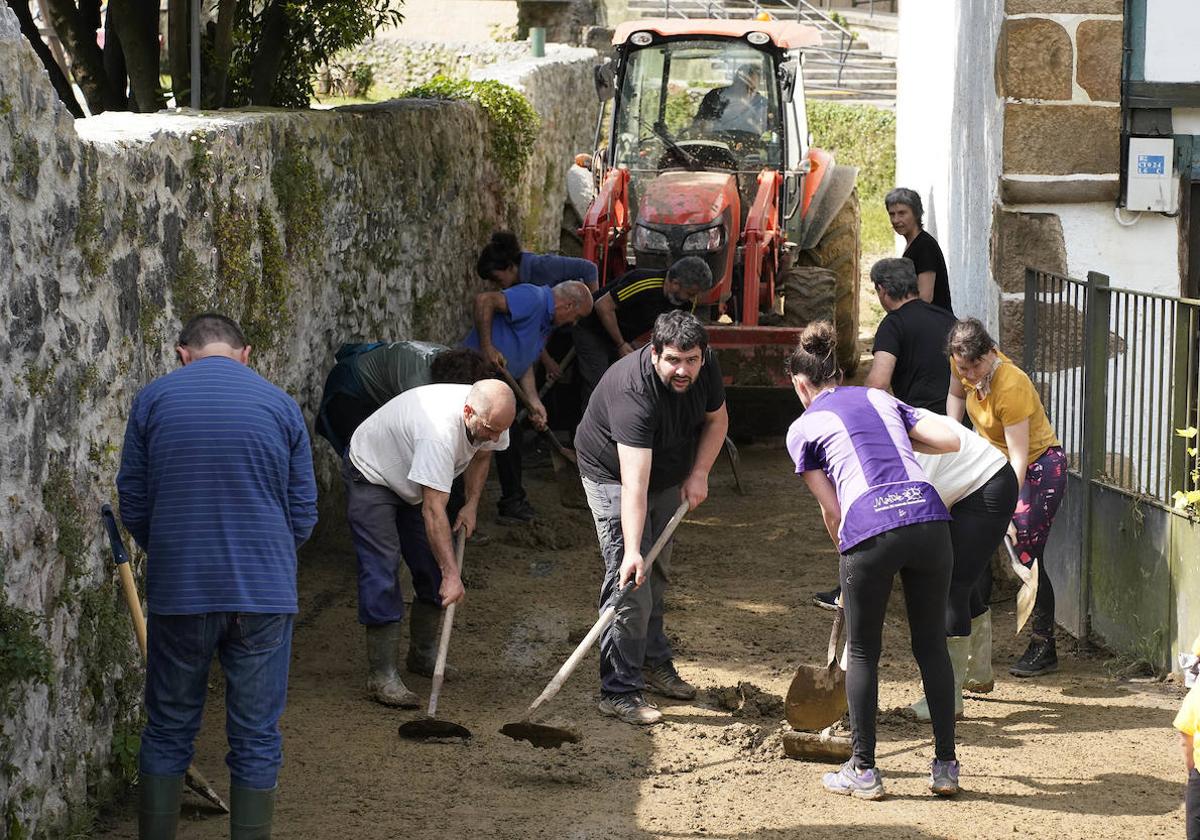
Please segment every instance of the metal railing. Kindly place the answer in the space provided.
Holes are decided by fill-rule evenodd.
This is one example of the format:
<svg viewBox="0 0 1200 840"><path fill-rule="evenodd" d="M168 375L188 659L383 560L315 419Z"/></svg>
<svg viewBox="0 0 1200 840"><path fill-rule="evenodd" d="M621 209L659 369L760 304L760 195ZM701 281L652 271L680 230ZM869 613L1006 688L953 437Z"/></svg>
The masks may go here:
<svg viewBox="0 0 1200 840"><path fill-rule="evenodd" d="M728 11L721 0L695 0L673 3L669 0L664 0L663 17L677 17L685 19L695 16L688 12L702 11L705 18L718 19L726 19L730 16Z"/></svg>
<svg viewBox="0 0 1200 840"><path fill-rule="evenodd" d="M1176 491L1196 489L1190 476L1200 463L1188 450L1196 445L1175 434L1176 429L1196 425L1200 385L1200 301L1146 292L1109 287L1107 276L1092 272L1085 281L1027 268L1024 307L1024 367L1039 388L1049 416L1070 459L1071 467L1088 479L1170 508Z"/></svg>

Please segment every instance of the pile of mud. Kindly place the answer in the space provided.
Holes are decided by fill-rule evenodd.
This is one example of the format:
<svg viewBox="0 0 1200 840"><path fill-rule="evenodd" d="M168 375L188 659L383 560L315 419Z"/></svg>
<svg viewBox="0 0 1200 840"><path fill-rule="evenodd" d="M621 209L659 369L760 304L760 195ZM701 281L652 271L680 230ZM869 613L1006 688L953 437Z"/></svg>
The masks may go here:
<svg viewBox="0 0 1200 840"><path fill-rule="evenodd" d="M782 697L768 692L750 682L742 681L735 686L716 687L708 689L708 698L714 707L729 712L736 717L782 718L784 714L784 701Z"/></svg>

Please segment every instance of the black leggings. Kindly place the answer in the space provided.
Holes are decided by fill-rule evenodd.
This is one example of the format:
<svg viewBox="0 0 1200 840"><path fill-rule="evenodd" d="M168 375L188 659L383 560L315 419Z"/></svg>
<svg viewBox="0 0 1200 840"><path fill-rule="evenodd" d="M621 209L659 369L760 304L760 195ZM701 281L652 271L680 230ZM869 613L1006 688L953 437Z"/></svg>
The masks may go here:
<svg viewBox="0 0 1200 840"><path fill-rule="evenodd" d="M969 636L971 631L971 620L987 610L987 605L980 596L977 583L986 572L990 577L990 560L1003 538L1012 519L1018 496L1017 478L1010 465L1006 463L980 488L952 505L950 531L954 557L949 599L946 610L945 631L947 636Z"/></svg>
<svg viewBox="0 0 1200 840"><path fill-rule="evenodd" d="M954 562L948 523L939 521L904 526L869 538L842 555L839 566L849 637L849 657L846 686L853 740L853 761L859 769L874 767L878 697L878 665L882 644L882 627L894 577L899 572L905 598L913 654L919 667L933 724L936 758L944 761L955 760L955 711L953 677L945 639L944 616Z"/></svg>

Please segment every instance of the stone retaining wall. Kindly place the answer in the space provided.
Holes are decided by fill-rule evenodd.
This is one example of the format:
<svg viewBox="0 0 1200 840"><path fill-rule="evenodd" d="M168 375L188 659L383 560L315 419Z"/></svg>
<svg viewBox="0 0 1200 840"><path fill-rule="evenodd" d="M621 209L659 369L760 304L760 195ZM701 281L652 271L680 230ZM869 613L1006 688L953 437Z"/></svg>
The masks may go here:
<svg viewBox="0 0 1200 840"><path fill-rule="evenodd" d="M566 167L573 153L591 144L595 106L589 50L565 50L495 72L522 90L543 118L542 132L518 184L503 184L490 160L487 118L466 103L404 101L332 111L219 113L211 116L109 114L75 123L61 106L8 8L0 9L0 278L0 307L7 329L0 333L0 407L6 432L0 451L0 757L0 836L65 836L67 825L86 826L89 804L101 799L135 769L142 674L96 512L103 500L115 499L114 481L128 406L139 386L175 367L171 345L185 313L217 306L242 321L255 346L252 365L295 397L310 418L336 345L345 340L413 337L452 342L466 332L476 250L498 226L513 226L532 249L556 246ZM315 448L319 478L327 489L335 476L332 452L319 440Z"/></svg>

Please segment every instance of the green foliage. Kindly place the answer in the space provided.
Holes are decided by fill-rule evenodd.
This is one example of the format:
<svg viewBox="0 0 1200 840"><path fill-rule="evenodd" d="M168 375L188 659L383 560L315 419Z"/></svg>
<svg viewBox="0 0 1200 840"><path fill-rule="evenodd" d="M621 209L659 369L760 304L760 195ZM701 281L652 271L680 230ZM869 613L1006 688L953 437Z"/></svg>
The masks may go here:
<svg viewBox="0 0 1200 840"><path fill-rule="evenodd" d="M189 248L183 249L171 284L174 315L182 321L204 311L221 311L238 321L251 344L262 350L272 349L290 329L293 320L288 300L294 288L290 278L290 270L275 222L269 210L261 204L255 211L234 193L226 201L214 196L215 215L213 228L218 259L216 277ZM319 232L303 231L297 234L301 242ZM312 218L300 212L298 220Z"/></svg>
<svg viewBox="0 0 1200 840"><path fill-rule="evenodd" d="M47 512L53 517L57 534L55 546L64 564L66 578L65 587L84 574L86 563L86 553L89 542L88 529L84 523L82 504L79 493L67 469L60 463L56 462L51 464L42 489L42 500Z"/></svg>
<svg viewBox="0 0 1200 840"><path fill-rule="evenodd" d="M833 152L838 163L859 167L857 183L862 210L862 247L864 253L890 252L895 241L882 200L895 185L895 113L884 109L858 105L847 105L811 100L806 104L810 130L815 146Z"/></svg>
<svg viewBox="0 0 1200 840"><path fill-rule="evenodd" d="M324 230L322 215L325 199L324 189L315 166L309 158L296 148L295 143L289 143L271 170L271 183L284 224L284 230L288 256L311 262L319 256L322 234Z"/></svg>
<svg viewBox="0 0 1200 840"><path fill-rule="evenodd" d="M1196 427L1190 426L1184 429L1177 429L1175 434L1186 441L1186 453L1189 460L1190 469L1189 476L1190 481L1184 489L1175 491L1173 495L1174 508L1192 517L1200 516L1200 448L1196 444L1197 438L1200 433Z"/></svg>
<svg viewBox="0 0 1200 840"><path fill-rule="evenodd" d="M136 782L138 773L138 757L140 746L140 733L141 725L137 724L127 728L118 727L114 729L111 745L110 762L115 773L124 784L131 785Z"/></svg>
<svg viewBox="0 0 1200 840"><path fill-rule="evenodd" d="M57 356L51 351L49 361L44 365L38 365L31 362L26 362L23 369L23 379L29 393L30 397L36 398L44 394L55 381L55 371L57 364Z"/></svg>
<svg viewBox="0 0 1200 840"><path fill-rule="evenodd" d="M511 181L518 179L530 155L540 127L540 119L526 98L514 88L494 80L474 81L455 79L439 75L427 82L412 88L402 94L404 98L455 100L469 101L481 107L489 121L492 158L502 176Z"/></svg>
<svg viewBox="0 0 1200 840"><path fill-rule="evenodd" d="M51 677L52 662L49 648L36 632L42 620L33 613L17 608L6 603L0 603L0 713L5 717L12 716L16 688L23 682L48 683Z"/></svg>
<svg viewBox="0 0 1200 840"><path fill-rule="evenodd" d="M85 181L80 198L79 211L79 221L75 231L75 242L82 252L85 265L90 273L95 276L103 274L107 266L102 243L104 232L103 208L94 179L88 177Z"/></svg>
<svg viewBox="0 0 1200 840"><path fill-rule="evenodd" d="M369 38L381 27L398 25L403 18L398 3L387 0L290 0L282 5L286 23L286 34L282 44L271 44L266 25L273 4L259 1L239 3L234 35L234 48L230 66L229 90L226 105L234 107L251 104L251 74L256 56L279 47L282 51L280 70L271 93L270 105L305 109L311 101L318 67L327 63L341 50L356 45Z"/></svg>

